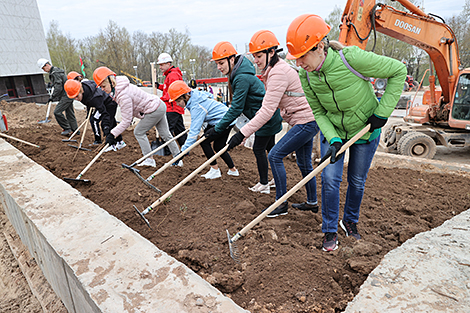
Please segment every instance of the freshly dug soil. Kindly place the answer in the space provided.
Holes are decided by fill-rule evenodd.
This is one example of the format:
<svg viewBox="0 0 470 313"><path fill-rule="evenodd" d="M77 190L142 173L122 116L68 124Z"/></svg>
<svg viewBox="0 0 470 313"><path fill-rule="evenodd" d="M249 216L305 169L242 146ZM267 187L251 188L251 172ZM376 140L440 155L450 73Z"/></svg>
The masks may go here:
<svg viewBox="0 0 470 313"><path fill-rule="evenodd" d="M339 230L339 249L330 253L322 252L321 213L303 212L290 208L288 215L275 218L265 218L244 237L236 241L241 261L236 263L230 256L226 230L233 236L276 200L274 191L268 195L248 191L259 179L252 150L239 146L230 153L240 173L239 177L227 176L227 166L221 160L222 179L207 180L199 176L209 169L204 170L147 215L153 229L148 227L133 209L133 205L142 210L158 199L160 195L145 185L131 171L121 168L121 163L131 164L142 156L139 146L130 129L123 134L127 147L115 152L106 152L83 177L92 181L90 185L73 184L82 194L118 218L160 248L185 264L244 308L254 312L341 312L353 298L368 275L380 262L385 254L416 234L439 226L446 220L470 207L470 180L465 177L399 169L373 168L369 173L358 226L362 241L348 238ZM11 140L9 142L58 177L76 177L97 153L80 151L72 163L76 150L61 141L60 129L55 121L47 124L37 124L37 120L44 120L46 107L30 104L1 102L0 109L7 114L10 126L9 135L40 145L40 150ZM181 181L206 160L200 147L196 147L183 161L184 167L170 167L150 182L165 193ZM295 162L286 158L285 162L289 189L302 178ZM306 193L304 187L289 199L289 204L306 201ZM344 176L340 199L343 205L348 180ZM159 155L156 159L158 169L171 158ZM157 169L145 167L140 169L144 179ZM85 148L94 141L89 128L84 143ZM85 113L77 111L78 122L83 121ZM317 176L318 194L320 199L320 175ZM156 137L153 129L149 134L151 141Z"/></svg>

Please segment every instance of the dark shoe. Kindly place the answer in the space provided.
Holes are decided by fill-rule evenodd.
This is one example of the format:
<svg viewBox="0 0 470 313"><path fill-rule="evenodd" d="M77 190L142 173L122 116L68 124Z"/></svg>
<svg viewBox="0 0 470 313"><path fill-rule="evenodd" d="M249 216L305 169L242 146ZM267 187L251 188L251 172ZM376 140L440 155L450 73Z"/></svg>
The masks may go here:
<svg viewBox="0 0 470 313"><path fill-rule="evenodd" d="M284 202L275 209L270 213L266 216L269 217L276 217L282 215L287 215L288 213L288 203L286 202Z"/></svg>
<svg viewBox="0 0 470 313"><path fill-rule="evenodd" d="M357 228L357 224L352 222L344 222L342 219L339 224L340 224L341 228L345 231L347 237L350 236L354 237L355 239L360 240L361 238L361 237L358 233Z"/></svg>
<svg viewBox="0 0 470 313"><path fill-rule="evenodd" d="M102 143L102 141L100 140L95 140L93 143L93 145L101 145Z"/></svg>
<svg viewBox="0 0 470 313"><path fill-rule="evenodd" d="M323 240L322 249L324 251L333 251L337 249L338 247L337 233L333 233L329 232L327 234L326 232Z"/></svg>
<svg viewBox="0 0 470 313"><path fill-rule="evenodd" d="M309 204L305 202L303 203L298 204L296 203L292 204L292 207L303 211L312 211L313 213L317 213L319 209L319 207L317 204L313 205Z"/></svg>
<svg viewBox="0 0 470 313"><path fill-rule="evenodd" d="M77 131L76 135L80 135L80 131ZM73 131L75 131L74 129Z"/></svg>
<svg viewBox="0 0 470 313"><path fill-rule="evenodd" d="M67 136L72 133L72 130L68 129L65 130L64 129L62 133L61 131L61 135L66 136Z"/></svg>

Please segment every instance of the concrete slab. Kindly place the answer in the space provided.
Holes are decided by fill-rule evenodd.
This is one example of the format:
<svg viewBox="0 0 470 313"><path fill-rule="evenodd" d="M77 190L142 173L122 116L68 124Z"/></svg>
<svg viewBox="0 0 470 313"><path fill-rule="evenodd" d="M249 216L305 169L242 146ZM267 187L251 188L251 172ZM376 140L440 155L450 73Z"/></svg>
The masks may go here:
<svg viewBox="0 0 470 313"><path fill-rule="evenodd" d="M34 257L52 287L70 312L155 312L158 307L158 312L248 312L241 308L184 265L165 253L92 202L86 199L76 190L31 160L4 140L0 141L0 204L23 242Z"/></svg>

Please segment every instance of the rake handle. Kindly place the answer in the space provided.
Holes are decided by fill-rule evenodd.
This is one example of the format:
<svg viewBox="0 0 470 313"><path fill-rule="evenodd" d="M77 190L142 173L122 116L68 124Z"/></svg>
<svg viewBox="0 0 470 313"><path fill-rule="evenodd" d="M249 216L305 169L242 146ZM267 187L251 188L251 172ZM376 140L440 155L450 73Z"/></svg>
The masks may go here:
<svg viewBox="0 0 470 313"><path fill-rule="evenodd" d="M227 148L228 150L229 145L226 145L225 147L218 152L212 157L206 161L190 174L179 183L162 196L142 212L142 214L146 214L168 198L168 197L180 188L187 182L191 179L196 175L208 165L221 155L226 152Z"/></svg>
<svg viewBox="0 0 470 313"><path fill-rule="evenodd" d="M283 202L285 201L302 187L316 175L323 170L326 166L330 164L330 157L324 161L324 162L320 164L311 172L306 176L285 194L280 198L276 201L257 217L234 236L231 238L230 242L234 242L247 233L248 231L262 220ZM371 125L368 125L364 128L352 138L343 145L337 155L339 155L342 153L369 131Z"/></svg>
<svg viewBox="0 0 470 313"><path fill-rule="evenodd" d="M147 178L147 182L151 180L159 174L169 167L174 163L182 158L183 158L184 154L182 153L181 153L166 163L162 167ZM207 139L206 137L202 136L201 138L192 145L185 150L185 154L186 153L190 151L195 147L197 146L205 140Z"/></svg>
<svg viewBox="0 0 470 313"><path fill-rule="evenodd" d="M98 158L102 155L106 148L108 148L109 144L106 144L102 149L92 160L82 171L77 177L77 179L81 179L79 178L84 175L87 170L93 165Z"/></svg>
<svg viewBox="0 0 470 313"><path fill-rule="evenodd" d="M7 135L0 132L0 136L14 140L18 141L31 146L38 148L40 148L40 146L38 145L33 144L23 140Z"/></svg>
<svg viewBox="0 0 470 313"><path fill-rule="evenodd" d="M189 132L190 129L186 129L185 131L172 138L172 139L167 142L166 142L155 149L147 154L130 165L132 167L146 159L148 157L152 155L165 147L182 136L183 135Z"/></svg>
<svg viewBox="0 0 470 313"><path fill-rule="evenodd" d="M73 137L81 128L87 121L89 117L89 115L87 115L87 117L80 125L72 134L69 138L68 140L71 140ZM89 113L90 115L91 110L91 108Z"/></svg>

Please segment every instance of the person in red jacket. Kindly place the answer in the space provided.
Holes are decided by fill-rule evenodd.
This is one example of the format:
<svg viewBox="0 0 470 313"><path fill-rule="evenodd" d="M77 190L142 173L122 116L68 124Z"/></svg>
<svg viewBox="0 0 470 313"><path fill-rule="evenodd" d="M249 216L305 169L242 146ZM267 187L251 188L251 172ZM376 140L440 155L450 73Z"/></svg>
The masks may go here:
<svg viewBox="0 0 470 313"><path fill-rule="evenodd" d="M168 89L172 82L179 80L183 80L181 71L179 68L172 65L173 60L170 55L166 53L161 53L156 61L159 67L165 77L164 84L156 83L156 88L162 90L163 94L161 98L165 103L167 107L166 116L168 121L169 129L173 136L176 136L185 130L184 122L183 119L184 109L179 106L173 101L171 101L168 93ZM187 138L186 133L177 139L180 146L183 146Z"/></svg>

